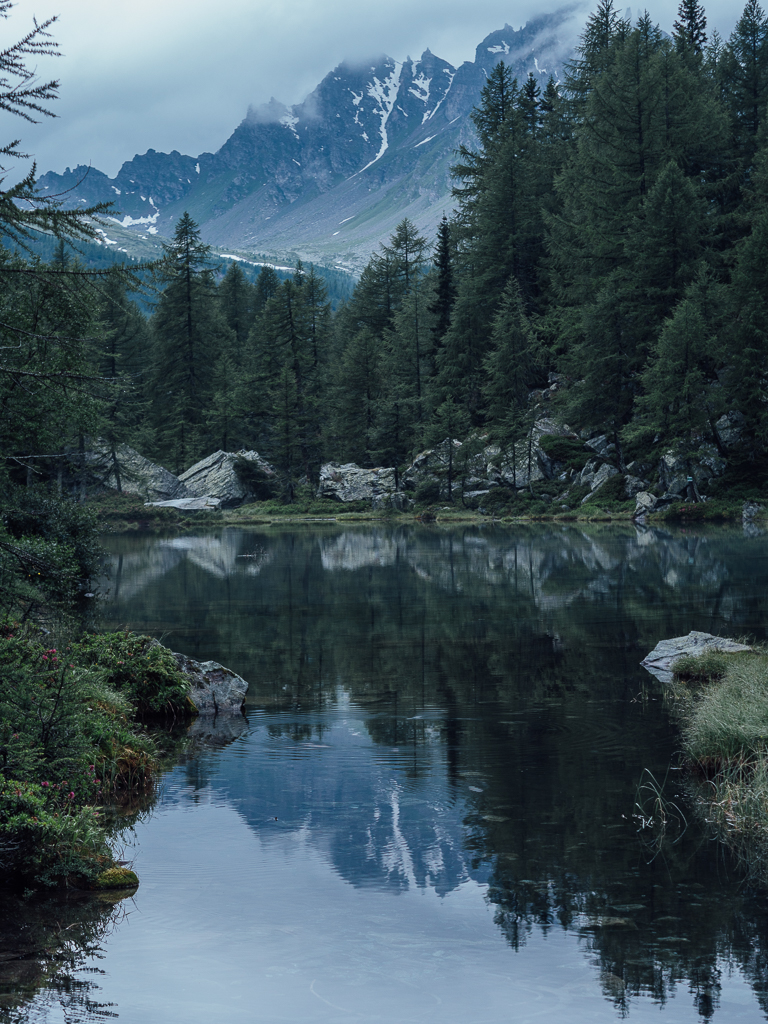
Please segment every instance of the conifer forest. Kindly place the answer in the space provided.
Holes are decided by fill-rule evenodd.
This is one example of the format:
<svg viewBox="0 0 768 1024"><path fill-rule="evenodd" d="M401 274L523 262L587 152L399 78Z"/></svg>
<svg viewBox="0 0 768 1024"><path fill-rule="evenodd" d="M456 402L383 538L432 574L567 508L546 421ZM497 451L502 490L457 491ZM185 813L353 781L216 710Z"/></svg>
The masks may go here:
<svg viewBox="0 0 768 1024"><path fill-rule="evenodd" d="M672 445L683 451L707 442L723 451L717 423L725 413L740 418L740 458L757 473L768 457L768 123L768 18L756 0L748 0L729 39L707 34L705 12L696 0L683 0L670 37L645 14L632 24L603 0L590 16L564 82L515 81L504 62L496 64L473 116L477 145L459 149L453 169L455 212L443 218L436 238L423 237L406 218L366 265L349 299L332 311L325 283L315 267L300 265L283 280L267 265L253 281L233 262L224 275L190 216L181 217L161 260L143 267L87 269L76 251L100 210L70 212L48 205L30 213L23 200L34 194L34 175L2 199L0 425L5 472L18 483L56 481L57 457L95 437L132 446L177 474L213 450L255 449L279 471L289 501L294 480L315 481L322 461L401 467L426 447L452 437L513 446L531 432L531 393L560 381L554 402L573 430L603 433L613 442L618 469ZM30 255L29 241L40 228L60 241L48 263Z"/></svg>

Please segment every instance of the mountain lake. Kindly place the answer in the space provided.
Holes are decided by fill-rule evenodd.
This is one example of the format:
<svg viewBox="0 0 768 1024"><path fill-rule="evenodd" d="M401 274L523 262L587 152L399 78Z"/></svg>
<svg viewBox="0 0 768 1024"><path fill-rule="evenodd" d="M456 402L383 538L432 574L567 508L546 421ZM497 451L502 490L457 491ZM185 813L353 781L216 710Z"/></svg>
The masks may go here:
<svg viewBox="0 0 768 1024"><path fill-rule="evenodd" d="M199 532L173 537L117 535L106 538L110 564L99 628L144 631L194 658L218 660L250 681L245 715L196 721L193 739L122 843L142 882L134 898L114 904L90 897L40 909L0 908L0 914L27 913L29 931L72 928L68 960L52 968L5 973L0 1020L54 1023L117 1020L130 1024L411 1024L583 1024L606 1021L759 1022L768 1014L768 897L746 883L744 871L695 810L694 785L681 768L679 730L660 684L638 664L660 639L695 631L765 640L768 617L768 537L753 529L668 529L594 524L346 526L330 523Z"/></svg>

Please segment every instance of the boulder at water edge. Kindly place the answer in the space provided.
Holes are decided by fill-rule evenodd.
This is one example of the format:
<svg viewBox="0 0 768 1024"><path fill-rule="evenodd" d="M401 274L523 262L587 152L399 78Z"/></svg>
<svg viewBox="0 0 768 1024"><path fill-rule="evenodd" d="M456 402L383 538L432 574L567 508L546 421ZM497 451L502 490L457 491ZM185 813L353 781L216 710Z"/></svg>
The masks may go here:
<svg viewBox="0 0 768 1024"><path fill-rule="evenodd" d="M181 653L172 652L181 672L189 679L191 686L190 696L198 712L203 715L241 712L248 686L247 682L234 672L214 661L199 662Z"/></svg>
<svg viewBox="0 0 768 1024"><path fill-rule="evenodd" d="M651 673L662 682L668 682L672 680L675 661L684 656L699 656L707 652L714 651L725 653L734 653L752 650L749 645L741 644L729 639L698 631L691 631L688 635L660 641L641 663Z"/></svg>

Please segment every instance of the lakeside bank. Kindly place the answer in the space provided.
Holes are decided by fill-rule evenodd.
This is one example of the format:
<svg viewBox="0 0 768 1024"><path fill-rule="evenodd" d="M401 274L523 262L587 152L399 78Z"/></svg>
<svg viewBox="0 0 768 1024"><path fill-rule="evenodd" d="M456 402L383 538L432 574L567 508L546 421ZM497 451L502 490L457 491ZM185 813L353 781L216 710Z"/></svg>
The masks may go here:
<svg viewBox="0 0 768 1024"><path fill-rule="evenodd" d="M551 509L498 511L437 503L416 504L406 512L389 509L385 511L373 509L370 501L346 502L310 497L300 498L289 504L274 500L250 502L233 509L185 510L147 505L136 495L101 492L87 503L95 511L100 528L106 533L188 531L211 527L314 523L320 522L405 524L417 521L449 525L453 523L496 523L505 525L530 522L641 522L647 525L669 523L710 523L740 525L747 521L758 526L768 522L768 499L736 500L712 500L698 503L676 502L638 518L635 500L586 505L567 511Z"/></svg>

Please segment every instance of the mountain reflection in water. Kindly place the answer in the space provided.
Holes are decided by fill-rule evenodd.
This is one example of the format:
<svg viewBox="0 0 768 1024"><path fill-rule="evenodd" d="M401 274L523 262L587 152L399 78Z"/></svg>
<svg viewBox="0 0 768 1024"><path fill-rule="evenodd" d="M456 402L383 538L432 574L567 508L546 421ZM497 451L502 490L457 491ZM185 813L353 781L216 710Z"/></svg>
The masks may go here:
<svg viewBox="0 0 768 1024"><path fill-rule="evenodd" d="M498 939L522 953L545 936L573 934L599 1003L573 1013L573 1020L609 1019L628 1014L636 1019L673 999L674 1020L763 1020L768 1009L767 901L745 887L738 869L691 814L677 762L677 740L658 685L638 664L659 639L695 630L763 638L768 600L768 543L727 529L694 534L651 529L550 526L514 528L379 527L236 530L178 538L109 537L111 569L102 626L151 632L193 657L218 659L250 680L247 730L192 758L172 773L162 805L167 814L202 799L235 810L268 855L301 844L355 891L388 896L424 891L446 900L479 886L492 913ZM661 844L657 828L637 816L648 771L688 819ZM484 978L477 991L478 1021L509 1020L490 1008L493 981ZM422 1020L406 1000L392 1015L343 1017L352 1020ZM531 1019L564 1021L554 998L539 1004ZM553 988L572 984L573 964L548 979ZM339 957L351 955L340 932L327 938ZM286 1011L285 1020L333 1020L337 1017ZM739 976L752 987L748 1003L733 994ZM470 1020L449 1006L442 1006L440 1020ZM251 878L248 887L270 886L269 879Z"/></svg>

